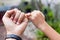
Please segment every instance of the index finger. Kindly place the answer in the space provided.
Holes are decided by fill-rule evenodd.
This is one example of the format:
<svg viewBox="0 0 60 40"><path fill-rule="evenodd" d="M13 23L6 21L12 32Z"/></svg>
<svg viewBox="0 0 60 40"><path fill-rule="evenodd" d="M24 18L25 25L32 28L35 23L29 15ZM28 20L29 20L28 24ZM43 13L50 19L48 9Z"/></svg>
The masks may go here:
<svg viewBox="0 0 60 40"><path fill-rule="evenodd" d="M9 17L14 13L14 10L8 10L5 14L4 16Z"/></svg>
<svg viewBox="0 0 60 40"><path fill-rule="evenodd" d="M4 16L9 17L13 14L17 14L15 13L17 9L15 8L16 9L9 10L6 12Z"/></svg>

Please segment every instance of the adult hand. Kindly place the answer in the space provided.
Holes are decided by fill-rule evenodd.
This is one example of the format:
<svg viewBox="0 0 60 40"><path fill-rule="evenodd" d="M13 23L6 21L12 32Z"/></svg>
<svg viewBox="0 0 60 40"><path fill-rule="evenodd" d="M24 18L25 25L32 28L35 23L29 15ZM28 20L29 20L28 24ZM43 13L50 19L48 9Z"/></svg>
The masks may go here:
<svg viewBox="0 0 60 40"><path fill-rule="evenodd" d="M14 9L7 11L3 17L2 20L6 28L7 32L7 34L15 34L19 36L20 35L23 33L28 23L28 20L25 16L25 14L17 9Z"/></svg>

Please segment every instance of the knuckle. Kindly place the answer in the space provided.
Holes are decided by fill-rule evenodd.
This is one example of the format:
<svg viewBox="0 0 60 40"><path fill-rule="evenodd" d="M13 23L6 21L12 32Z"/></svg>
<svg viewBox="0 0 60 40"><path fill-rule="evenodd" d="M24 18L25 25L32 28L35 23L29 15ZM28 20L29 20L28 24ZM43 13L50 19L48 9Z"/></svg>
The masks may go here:
<svg viewBox="0 0 60 40"><path fill-rule="evenodd" d="M34 10L33 12L32 10L32 13L36 13L37 11L38 10Z"/></svg>
<svg viewBox="0 0 60 40"><path fill-rule="evenodd" d="M42 12L38 11L37 10L37 14L40 14Z"/></svg>
<svg viewBox="0 0 60 40"><path fill-rule="evenodd" d="M25 15L23 12L20 14L24 16Z"/></svg>
<svg viewBox="0 0 60 40"><path fill-rule="evenodd" d="M9 10L7 10L6 13L9 13Z"/></svg>
<svg viewBox="0 0 60 40"><path fill-rule="evenodd" d="M16 11L14 12L18 12L20 11L16 8L12 10Z"/></svg>
<svg viewBox="0 0 60 40"><path fill-rule="evenodd" d="M21 13L20 9L19 11L18 9L18 13Z"/></svg>
<svg viewBox="0 0 60 40"><path fill-rule="evenodd" d="M32 12L37 14L35 15L39 15L40 13L40 11L39 10L35 10Z"/></svg>
<svg viewBox="0 0 60 40"><path fill-rule="evenodd" d="M12 10L16 10L15 11L19 9L15 8Z"/></svg>

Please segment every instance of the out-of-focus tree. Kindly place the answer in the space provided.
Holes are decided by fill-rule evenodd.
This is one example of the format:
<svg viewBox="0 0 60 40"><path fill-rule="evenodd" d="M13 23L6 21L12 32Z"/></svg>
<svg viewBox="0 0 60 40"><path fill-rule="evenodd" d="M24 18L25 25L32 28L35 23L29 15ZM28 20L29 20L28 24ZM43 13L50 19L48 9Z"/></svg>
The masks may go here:
<svg viewBox="0 0 60 40"><path fill-rule="evenodd" d="M34 8L35 6L35 9L40 10L42 11L43 4L42 6L41 0L31 0L31 3Z"/></svg>
<svg viewBox="0 0 60 40"><path fill-rule="evenodd" d="M32 5L27 1L25 1L21 2L21 4L19 5L19 9L23 10L22 11L27 13L32 11L33 9Z"/></svg>
<svg viewBox="0 0 60 40"><path fill-rule="evenodd" d="M55 12L54 11L55 15L55 20L60 20L60 3L58 4L56 4L54 8Z"/></svg>

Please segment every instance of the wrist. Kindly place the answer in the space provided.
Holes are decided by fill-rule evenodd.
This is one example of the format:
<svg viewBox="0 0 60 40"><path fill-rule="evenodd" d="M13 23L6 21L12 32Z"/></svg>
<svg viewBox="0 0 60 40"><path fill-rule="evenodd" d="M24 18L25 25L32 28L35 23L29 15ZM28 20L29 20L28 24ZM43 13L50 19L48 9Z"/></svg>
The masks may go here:
<svg viewBox="0 0 60 40"><path fill-rule="evenodd" d="M19 36L20 38L21 34L13 32L7 32L7 36L9 34L13 34Z"/></svg>
<svg viewBox="0 0 60 40"><path fill-rule="evenodd" d="M46 21L41 22L43 23L39 23L38 28L42 30L45 30L46 29L47 25Z"/></svg>
<svg viewBox="0 0 60 40"><path fill-rule="evenodd" d="M22 40L22 38L14 34L7 34L6 39L12 40L10 39L15 40Z"/></svg>

